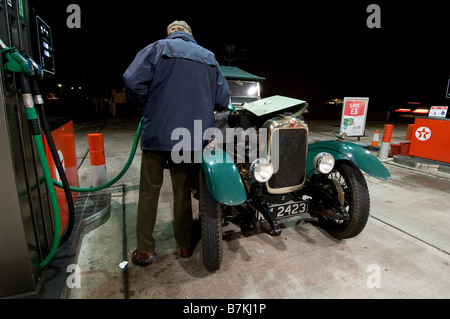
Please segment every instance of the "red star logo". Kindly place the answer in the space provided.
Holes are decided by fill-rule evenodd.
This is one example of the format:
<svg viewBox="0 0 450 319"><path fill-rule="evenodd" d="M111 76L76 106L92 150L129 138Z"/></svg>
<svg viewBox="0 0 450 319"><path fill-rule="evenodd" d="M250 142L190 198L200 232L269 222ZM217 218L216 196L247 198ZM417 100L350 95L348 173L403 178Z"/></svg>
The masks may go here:
<svg viewBox="0 0 450 319"><path fill-rule="evenodd" d="M426 135L430 133L426 131L425 128L422 128L422 131L418 131L418 132L420 135L420 137L418 138L422 139L426 139Z"/></svg>
<svg viewBox="0 0 450 319"><path fill-rule="evenodd" d="M431 136L431 131L429 128L425 127L419 127L421 128L417 129L415 134L417 139L421 141L425 141L429 139Z"/></svg>

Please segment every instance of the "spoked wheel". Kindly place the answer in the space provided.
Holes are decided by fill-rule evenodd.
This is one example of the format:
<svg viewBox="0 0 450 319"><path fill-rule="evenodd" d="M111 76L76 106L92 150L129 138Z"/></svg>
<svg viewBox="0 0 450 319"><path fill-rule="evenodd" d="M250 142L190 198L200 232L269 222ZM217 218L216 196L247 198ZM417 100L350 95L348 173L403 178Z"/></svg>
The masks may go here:
<svg viewBox="0 0 450 319"><path fill-rule="evenodd" d="M324 228L329 234L335 238L340 239L351 238L357 236L364 228L368 220L370 208L370 200L368 188L364 177L359 168L350 162L337 161L333 170L328 176L332 190L331 195L337 199L345 209L349 215L348 219L344 220L335 219L319 215L318 218L320 227Z"/></svg>
<svg viewBox="0 0 450 319"><path fill-rule="evenodd" d="M211 195L207 186L205 177L200 169L200 200L199 202L200 210L201 228L203 245L203 263L206 269L211 272L219 270L222 262L222 215L223 209L222 204L216 201Z"/></svg>

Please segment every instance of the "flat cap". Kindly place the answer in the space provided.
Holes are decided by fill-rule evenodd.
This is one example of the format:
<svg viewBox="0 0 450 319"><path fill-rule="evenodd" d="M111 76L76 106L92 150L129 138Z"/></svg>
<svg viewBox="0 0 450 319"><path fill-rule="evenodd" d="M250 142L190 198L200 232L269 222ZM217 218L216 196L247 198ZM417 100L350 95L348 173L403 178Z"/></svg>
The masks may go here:
<svg viewBox="0 0 450 319"><path fill-rule="evenodd" d="M178 31L183 31L188 33L192 33L192 31L190 27L186 22L181 20L182 21L175 20L175 21L168 25L167 30L168 35L169 35L173 32Z"/></svg>

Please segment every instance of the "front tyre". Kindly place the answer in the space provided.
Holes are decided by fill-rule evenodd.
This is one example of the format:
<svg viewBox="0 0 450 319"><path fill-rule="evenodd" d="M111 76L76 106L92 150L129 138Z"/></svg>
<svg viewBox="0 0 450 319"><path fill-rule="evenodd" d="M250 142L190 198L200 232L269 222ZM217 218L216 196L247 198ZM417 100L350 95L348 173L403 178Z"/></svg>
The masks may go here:
<svg viewBox="0 0 450 319"><path fill-rule="evenodd" d="M209 272L213 272L219 270L222 262L222 216L223 206L212 197L207 186L205 177L202 171L200 169L200 197L199 204L200 210L201 228L203 245L203 262L204 266Z"/></svg>
<svg viewBox="0 0 450 319"><path fill-rule="evenodd" d="M370 200L368 188L365 178L358 167L351 162L345 161L337 161L334 168L329 174L328 177L335 186L334 196L342 203L349 216L346 221L338 220L323 216L318 216L319 224L325 230L332 236L337 239L343 239L355 237L364 229L368 219L370 210Z"/></svg>

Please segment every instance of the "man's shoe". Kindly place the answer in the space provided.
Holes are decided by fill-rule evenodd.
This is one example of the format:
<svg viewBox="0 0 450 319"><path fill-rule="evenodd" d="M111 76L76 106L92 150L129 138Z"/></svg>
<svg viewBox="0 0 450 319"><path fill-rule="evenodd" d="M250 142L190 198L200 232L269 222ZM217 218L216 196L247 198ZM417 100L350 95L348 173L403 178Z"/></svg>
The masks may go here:
<svg viewBox="0 0 450 319"><path fill-rule="evenodd" d="M191 257L192 253L190 249L180 249L180 256L183 258L187 258Z"/></svg>
<svg viewBox="0 0 450 319"><path fill-rule="evenodd" d="M132 255L132 260L133 264L142 266L146 266L151 264L156 258L157 257L156 252L150 253L142 253L137 250L135 250Z"/></svg>

